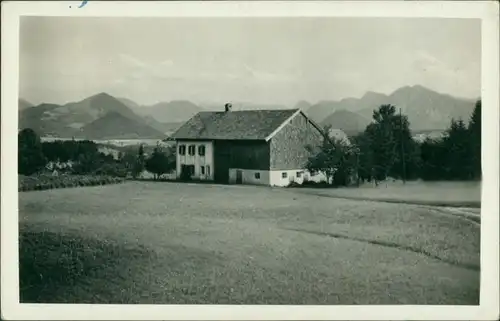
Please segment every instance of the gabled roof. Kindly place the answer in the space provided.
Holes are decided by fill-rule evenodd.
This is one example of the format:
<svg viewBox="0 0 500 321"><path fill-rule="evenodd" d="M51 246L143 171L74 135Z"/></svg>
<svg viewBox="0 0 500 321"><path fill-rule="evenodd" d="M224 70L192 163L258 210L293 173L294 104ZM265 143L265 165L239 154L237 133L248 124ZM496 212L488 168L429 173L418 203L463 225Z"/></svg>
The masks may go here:
<svg viewBox="0 0 500 321"><path fill-rule="evenodd" d="M285 110L257 110L218 112L200 112L189 120L176 131L169 139L198 139L221 140L268 140L292 118L301 112L299 109L289 109Z"/></svg>

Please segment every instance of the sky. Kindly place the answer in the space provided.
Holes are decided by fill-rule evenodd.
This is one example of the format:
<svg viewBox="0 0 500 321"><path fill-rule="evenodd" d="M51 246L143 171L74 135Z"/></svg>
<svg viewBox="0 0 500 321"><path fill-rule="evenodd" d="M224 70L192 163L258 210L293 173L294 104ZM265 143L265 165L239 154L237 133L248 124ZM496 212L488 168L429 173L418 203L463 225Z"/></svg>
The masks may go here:
<svg viewBox="0 0 500 321"><path fill-rule="evenodd" d="M367 90L389 94L402 86L421 85L439 92L466 98L477 98L480 94L481 32L479 19L408 18L342 18L338 17L282 18L177 18L22 17L20 27L19 96L33 103L63 103L80 100L101 92L131 99L140 104L152 104L160 101L189 100L198 103L233 101L292 105L301 99L314 103L323 100L337 100L349 97L361 97Z"/></svg>

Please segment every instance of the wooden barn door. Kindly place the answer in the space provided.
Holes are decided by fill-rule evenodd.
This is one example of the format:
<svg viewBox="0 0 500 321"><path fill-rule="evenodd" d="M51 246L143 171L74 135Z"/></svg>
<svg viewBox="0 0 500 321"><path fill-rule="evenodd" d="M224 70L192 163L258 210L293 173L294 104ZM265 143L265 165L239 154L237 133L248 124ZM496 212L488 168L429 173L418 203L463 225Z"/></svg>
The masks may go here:
<svg viewBox="0 0 500 321"><path fill-rule="evenodd" d="M226 184L229 183L229 177L230 155L230 147L225 144L221 142L216 141L214 144L214 182Z"/></svg>
<svg viewBox="0 0 500 321"><path fill-rule="evenodd" d="M238 170L240 169L236 170L236 183L238 184L242 184L242 170Z"/></svg>

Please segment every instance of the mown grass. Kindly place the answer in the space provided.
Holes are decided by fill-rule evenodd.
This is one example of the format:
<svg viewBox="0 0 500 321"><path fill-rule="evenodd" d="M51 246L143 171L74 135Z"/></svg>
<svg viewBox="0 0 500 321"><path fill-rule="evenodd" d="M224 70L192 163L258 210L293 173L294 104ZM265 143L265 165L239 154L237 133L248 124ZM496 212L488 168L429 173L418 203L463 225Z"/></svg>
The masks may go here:
<svg viewBox="0 0 500 321"><path fill-rule="evenodd" d="M269 188L165 183L131 182L124 184L76 189L54 190L20 194L21 260L21 302L152 303L285 304L479 304L479 224L419 206L333 199ZM36 279L37 274L44 275L44 279Z"/></svg>
<svg viewBox="0 0 500 321"><path fill-rule="evenodd" d="M333 197L357 200L369 200L408 204L450 207L466 207L481 208L481 182L435 182L409 181L404 184L400 181L395 182L382 182L378 187L371 183L366 183L359 187L341 188L307 188L293 189L294 191L329 197Z"/></svg>

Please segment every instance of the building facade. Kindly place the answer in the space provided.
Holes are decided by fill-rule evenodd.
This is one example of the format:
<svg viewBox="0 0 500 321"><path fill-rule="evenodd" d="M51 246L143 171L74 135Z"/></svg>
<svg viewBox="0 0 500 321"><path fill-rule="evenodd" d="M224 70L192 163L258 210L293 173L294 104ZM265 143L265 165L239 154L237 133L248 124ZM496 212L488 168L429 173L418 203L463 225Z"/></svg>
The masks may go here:
<svg viewBox="0 0 500 321"><path fill-rule="evenodd" d="M229 111L224 112L201 112L189 120L170 137L176 141L177 149L177 177L198 180L207 180L220 183L270 185L275 186L285 186L293 182L302 183L305 178L314 179L305 168L311 153L311 148L321 144L323 137L323 133L319 126L312 121L299 109L285 110Z"/></svg>

